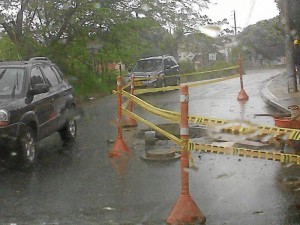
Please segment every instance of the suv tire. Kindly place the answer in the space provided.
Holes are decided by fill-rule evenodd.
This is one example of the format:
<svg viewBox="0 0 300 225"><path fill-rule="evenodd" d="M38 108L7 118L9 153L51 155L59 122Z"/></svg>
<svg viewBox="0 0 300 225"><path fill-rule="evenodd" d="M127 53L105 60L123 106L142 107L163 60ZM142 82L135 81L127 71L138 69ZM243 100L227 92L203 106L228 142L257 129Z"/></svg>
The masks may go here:
<svg viewBox="0 0 300 225"><path fill-rule="evenodd" d="M60 130L59 131L60 136L63 142L71 142L75 140L77 133L77 124L75 118L74 120L74 116L73 116L67 120L64 127Z"/></svg>
<svg viewBox="0 0 300 225"><path fill-rule="evenodd" d="M32 128L31 128L27 126L24 130L20 137L17 139L19 145L18 154L18 158L21 164L21 166L24 166L25 168L29 167L34 164L34 163L36 159L36 148L35 137Z"/></svg>

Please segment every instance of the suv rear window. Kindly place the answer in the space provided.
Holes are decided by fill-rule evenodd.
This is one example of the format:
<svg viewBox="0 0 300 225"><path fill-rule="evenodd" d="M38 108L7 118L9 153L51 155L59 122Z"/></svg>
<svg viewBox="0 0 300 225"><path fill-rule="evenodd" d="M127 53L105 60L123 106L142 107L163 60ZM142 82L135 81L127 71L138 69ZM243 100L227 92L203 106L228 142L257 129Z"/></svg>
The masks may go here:
<svg viewBox="0 0 300 225"><path fill-rule="evenodd" d="M7 95L7 96L16 94L21 94L23 87L25 70L21 68L0 68L0 95Z"/></svg>

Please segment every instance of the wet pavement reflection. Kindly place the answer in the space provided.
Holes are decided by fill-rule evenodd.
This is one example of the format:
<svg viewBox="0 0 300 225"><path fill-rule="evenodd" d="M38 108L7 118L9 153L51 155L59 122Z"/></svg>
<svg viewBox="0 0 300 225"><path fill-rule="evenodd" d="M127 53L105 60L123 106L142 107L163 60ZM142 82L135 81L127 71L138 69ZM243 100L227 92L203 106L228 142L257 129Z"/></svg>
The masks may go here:
<svg viewBox="0 0 300 225"><path fill-rule="evenodd" d="M111 159L106 155L111 149L116 136L116 127L112 122L116 117L114 96L109 96L84 107L82 117L79 123L79 131L77 140L73 145L63 146L58 135L53 135L39 143L38 163L35 167L26 171L12 169L2 166L0 170L0 224L7 225L15 224L20 225L101 225L112 224L157 225L164 223L180 193L180 160L155 161L142 158L145 153L145 141L141 132L146 126L140 125L136 128L125 129L123 135L133 154ZM190 191L191 195L207 219L206 224L210 225L247 225L257 224L295 225L300 223L300 181L299 167L294 165L285 165L277 162L231 156L200 153L193 153L194 164L190 171ZM192 104L191 113L225 119L243 119L271 125L274 121L269 118L253 118L253 114L272 112L271 108L267 107L260 98L257 90L270 76L270 72L249 74L249 80L245 77L245 88L249 96L249 101L243 104L236 101L236 96L239 80L221 82L218 87L209 85L196 89L191 89L190 97ZM144 99L158 107L178 111L178 91L173 91L159 94L143 96ZM151 117L141 109L134 109L144 117L158 124L165 123L159 119ZM166 148L175 146L165 141L158 140L155 146ZM199 137L204 143L208 137Z"/></svg>

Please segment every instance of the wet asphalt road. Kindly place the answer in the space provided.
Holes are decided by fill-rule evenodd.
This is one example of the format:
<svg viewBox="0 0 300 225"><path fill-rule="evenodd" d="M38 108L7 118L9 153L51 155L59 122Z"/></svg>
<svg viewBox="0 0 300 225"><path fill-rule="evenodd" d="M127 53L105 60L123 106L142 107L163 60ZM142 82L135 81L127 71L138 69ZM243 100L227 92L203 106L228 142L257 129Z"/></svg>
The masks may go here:
<svg viewBox="0 0 300 225"><path fill-rule="evenodd" d="M80 120L78 137L73 146L63 147L58 135L54 135L39 143L39 155L37 164L31 171L22 171L12 170L2 167L0 171L0 225L56 225L137 224L163 224L180 193L180 161L156 162L142 160L141 156L144 152L143 141L136 138L143 125L123 132L128 145L133 151L132 157L111 160L106 154L112 147L110 140L116 139L116 128L113 122L116 116L114 96L108 96L100 100L91 101L85 106ZM202 154L194 153L195 168L190 170L190 192L193 198L206 217L208 225L257 224L295 225L300 223L299 168L293 165L282 165L276 162L230 156ZM274 110L266 106L262 100L259 93L264 81L277 74L278 70L264 70L262 71L248 71L244 79L244 87L250 98L244 105L236 100L239 89L239 79L235 79L190 89L191 114L228 119L245 119L257 123L272 125L272 118L253 117L253 113L270 113ZM178 111L178 91L143 96L144 99L156 106ZM150 115L137 107L135 112L155 123L162 123L166 122Z"/></svg>

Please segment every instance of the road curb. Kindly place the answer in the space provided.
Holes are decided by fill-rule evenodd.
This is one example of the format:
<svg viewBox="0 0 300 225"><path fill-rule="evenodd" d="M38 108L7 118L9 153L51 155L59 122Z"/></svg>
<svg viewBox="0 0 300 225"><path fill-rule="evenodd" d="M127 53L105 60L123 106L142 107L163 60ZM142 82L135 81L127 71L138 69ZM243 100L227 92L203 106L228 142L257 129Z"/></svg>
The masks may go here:
<svg viewBox="0 0 300 225"><path fill-rule="evenodd" d="M281 74L274 76L273 78L266 83L264 87L261 91L261 95L264 101L269 105L273 107L282 112L286 113L290 113L290 110L287 109L278 102L278 98L274 95L272 93L269 89L269 87L274 81L278 76L283 75Z"/></svg>

